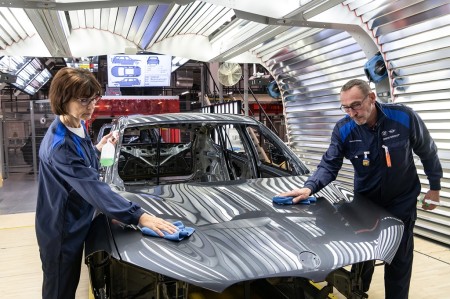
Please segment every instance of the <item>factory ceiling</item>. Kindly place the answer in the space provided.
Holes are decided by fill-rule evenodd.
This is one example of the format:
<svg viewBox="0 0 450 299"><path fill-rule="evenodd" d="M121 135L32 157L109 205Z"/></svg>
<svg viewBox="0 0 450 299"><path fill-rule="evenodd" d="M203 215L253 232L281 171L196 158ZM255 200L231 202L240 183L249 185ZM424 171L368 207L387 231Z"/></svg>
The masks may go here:
<svg viewBox="0 0 450 299"><path fill-rule="evenodd" d="M259 0L256 6L254 1L209 0L203 1L175 0L144 1L132 0L97 1L75 0L54 0L48 1L19 0L0 2L0 55L46 57L82 57L121 53L136 53L143 51L164 54L202 61L229 61L253 63L260 62L251 50L262 46L268 41L275 39L277 35L288 30L291 25L322 28L335 28L340 26L333 20L334 24L312 20L326 11L342 5L343 0L301 0Z"/></svg>

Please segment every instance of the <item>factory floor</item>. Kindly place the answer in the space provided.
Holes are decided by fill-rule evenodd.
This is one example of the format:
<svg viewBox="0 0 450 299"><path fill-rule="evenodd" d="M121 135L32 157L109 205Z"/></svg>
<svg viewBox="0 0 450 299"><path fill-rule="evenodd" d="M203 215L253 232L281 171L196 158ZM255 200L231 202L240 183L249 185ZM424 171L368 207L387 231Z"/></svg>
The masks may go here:
<svg viewBox="0 0 450 299"><path fill-rule="evenodd" d="M37 184L35 176L25 173L10 174L8 178L3 181L3 186L0 190L0 295L3 299L40 298L42 278L39 255L34 228L34 214L36 203ZM450 298L450 247L427 239L415 236L415 250L413 272L410 293L410 299L435 298ZM368 293L370 298L384 298L383 267L376 267L371 289ZM76 299L91 298L87 269L84 264ZM333 298L345 298L336 291Z"/></svg>

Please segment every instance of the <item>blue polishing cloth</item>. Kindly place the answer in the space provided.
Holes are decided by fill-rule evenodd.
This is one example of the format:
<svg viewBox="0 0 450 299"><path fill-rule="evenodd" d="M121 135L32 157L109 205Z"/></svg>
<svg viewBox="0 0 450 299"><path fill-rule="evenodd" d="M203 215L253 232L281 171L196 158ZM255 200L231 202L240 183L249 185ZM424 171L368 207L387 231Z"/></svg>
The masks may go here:
<svg viewBox="0 0 450 299"><path fill-rule="evenodd" d="M293 197L289 196L274 196L272 199L274 203L285 205L292 205L293 203ZM312 203L314 203L318 200L313 196L311 196L306 199L299 202L296 204L306 204L308 205Z"/></svg>
<svg viewBox="0 0 450 299"><path fill-rule="evenodd" d="M162 231L164 235L164 238L169 240L176 241L180 241L188 237L194 233L195 229L191 227L186 227L181 221L177 221L172 223L178 228L177 232L170 234L164 231ZM141 230L144 235L152 236L157 237L161 237L156 232L151 229L147 227L143 227Z"/></svg>

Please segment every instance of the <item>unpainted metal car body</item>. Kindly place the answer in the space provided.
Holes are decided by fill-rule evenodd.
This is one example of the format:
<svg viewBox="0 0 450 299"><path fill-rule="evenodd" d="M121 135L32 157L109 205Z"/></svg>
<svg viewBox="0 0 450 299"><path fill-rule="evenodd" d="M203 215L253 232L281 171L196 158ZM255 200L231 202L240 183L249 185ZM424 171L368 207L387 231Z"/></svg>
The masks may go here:
<svg viewBox="0 0 450 299"><path fill-rule="evenodd" d="M138 227L121 224L100 213L94 220L86 244L85 254L95 298L222 298L280 298L302 298L306 294L312 298L324 298L336 286L347 298L363 298L359 273L351 273L342 267L369 260L391 261L398 247L403 230L402 222L364 198L337 184L331 184L315 195L318 202L307 205L279 205L272 202L273 195L302 186L310 171L284 142L264 125L249 117L223 114L178 113L121 118L112 130L118 129L121 136L129 136L132 131L159 132L161 137L130 143L119 141L116 146L115 163L104 171L103 177L113 190L129 200L137 203L148 212L169 221L181 221L187 226L195 228L195 234L179 242L143 235ZM328 285L320 291L311 288L309 281L327 281Z"/></svg>

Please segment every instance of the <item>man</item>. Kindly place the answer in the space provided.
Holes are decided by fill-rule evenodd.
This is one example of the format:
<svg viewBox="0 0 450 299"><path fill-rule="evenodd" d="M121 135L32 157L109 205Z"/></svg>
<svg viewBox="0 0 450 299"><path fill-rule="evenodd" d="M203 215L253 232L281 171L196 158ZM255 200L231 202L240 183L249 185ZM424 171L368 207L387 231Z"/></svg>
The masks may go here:
<svg viewBox="0 0 450 299"><path fill-rule="evenodd" d="M400 104L385 104L377 102L375 93L371 91L370 87L364 80L352 79L342 87L340 95L341 109L348 114L336 124L333 131L330 145L313 175L305 182L304 187L280 194L282 196L292 196L294 204L317 192L334 180L335 180L342 165L344 157L350 160L354 168L354 189L402 220L406 226L398 251L391 264L385 266L385 298L392 299L408 298L413 258L413 229L417 214L416 206L421 187L413 157L413 152L420 157L431 188L425 195L422 209L431 210L437 206L425 203L426 199L435 203L439 202L440 181L443 175L437 152L437 148L421 118L411 109ZM369 288L374 268L374 261L369 261L361 264L362 270L363 289L366 293Z"/></svg>

